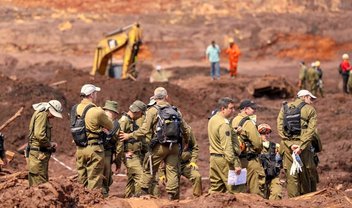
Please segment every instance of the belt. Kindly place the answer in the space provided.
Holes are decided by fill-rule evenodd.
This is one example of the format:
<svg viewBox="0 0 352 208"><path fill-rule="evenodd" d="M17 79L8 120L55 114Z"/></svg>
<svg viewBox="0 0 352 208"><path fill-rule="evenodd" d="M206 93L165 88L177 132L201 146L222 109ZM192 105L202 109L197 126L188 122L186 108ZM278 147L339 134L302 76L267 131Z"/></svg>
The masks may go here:
<svg viewBox="0 0 352 208"><path fill-rule="evenodd" d="M51 149L44 147L34 147L30 146L30 150L44 152L49 152L50 154L51 150Z"/></svg>
<svg viewBox="0 0 352 208"><path fill-rule="evenodd" d="M94 143L89 143L87 144L93 146L96 145L102 145L102 143L100 142L92 142Z"/></svg>
<svg viewBox="0 0 352 208"><path fill-rule="evenodd" d="M219 157L224 157L224 155L223 154L211 153L210 152L210 156Z"/></svg>

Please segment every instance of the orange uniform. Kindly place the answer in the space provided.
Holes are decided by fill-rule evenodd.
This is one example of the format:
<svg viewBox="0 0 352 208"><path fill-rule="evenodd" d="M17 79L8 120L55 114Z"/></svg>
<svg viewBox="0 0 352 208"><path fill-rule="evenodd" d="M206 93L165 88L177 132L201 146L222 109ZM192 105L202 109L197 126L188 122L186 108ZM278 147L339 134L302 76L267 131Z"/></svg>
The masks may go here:
<svg viewBox="0 0 352 208"><path fill-rule="evenodd" d="M236 44L232 43L231 43L229 48L227 48L226 53L227 54L229 55L229 68L230 76L232 77L237 75L237 70L238 60L241 53L239 48Z"/></svg>

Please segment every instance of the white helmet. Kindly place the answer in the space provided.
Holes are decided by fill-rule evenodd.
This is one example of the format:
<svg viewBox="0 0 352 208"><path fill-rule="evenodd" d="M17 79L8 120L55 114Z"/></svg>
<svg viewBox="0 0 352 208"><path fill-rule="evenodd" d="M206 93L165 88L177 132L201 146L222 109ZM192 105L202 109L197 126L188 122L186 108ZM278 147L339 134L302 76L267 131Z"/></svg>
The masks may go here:
<svg viewBox="0 0 352 208"><path fill-rule="evenodd" d="M59 118L62 118L62 113L63 109L61 103L59 101L55 100L51 100L48 102L50 106L49 105L49 110L52 115Z"/></svg>
<svg viewBox="0 0 352 208"><path fill-rule="evenodd" d="M342 55L342 59L347 60L345 59L349 59L349 55L346 53Z"/></svg>

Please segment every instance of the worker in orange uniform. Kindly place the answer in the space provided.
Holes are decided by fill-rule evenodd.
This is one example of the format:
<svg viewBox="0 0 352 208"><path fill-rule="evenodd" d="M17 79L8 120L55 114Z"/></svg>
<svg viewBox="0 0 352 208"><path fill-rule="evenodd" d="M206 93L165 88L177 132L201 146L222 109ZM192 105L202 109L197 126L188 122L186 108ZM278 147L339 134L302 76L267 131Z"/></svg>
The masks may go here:
<svg viewBox="0 0 352 208"><path fill-rule="evenodd" d="M229 72L231 77L233 78L237 76L237 72L238 60L241 53L239 47L234 43L234 39L232 38L230 38L229 41L229 46L226 51L226 55L227 53L229 57Z"/></svg>

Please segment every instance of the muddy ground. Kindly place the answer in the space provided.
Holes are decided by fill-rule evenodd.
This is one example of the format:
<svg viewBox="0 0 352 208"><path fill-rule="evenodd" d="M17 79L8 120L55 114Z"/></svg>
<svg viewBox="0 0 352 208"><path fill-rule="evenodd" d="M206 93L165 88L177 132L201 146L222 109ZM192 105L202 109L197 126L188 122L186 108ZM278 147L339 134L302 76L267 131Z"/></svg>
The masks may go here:
<svg viewBox="0 0 352 208"><path fill-rule="evenodd" d="M209 183L207 179L209 162L208 141L206 129L209 114L220 97L229 96L239 101L246 98L254 99L260 107L257 113L259 123L266 122L275 127L277 115L283 101L291 98L252 97L247 89L253 82L274 75L286 80L290 86L296 86L298 74L298 62L304 60L308 62L319 59L324 70L325 98L320 97L314 105L318 113L318 127L324 147L320 155L319 171L320 175L319 194L302 199L287 199L277 202L270 202L248 194L230 195L225 194L205 195L197 199L192 198L191 183L182 179L181 202L171 203L165 200L121 199L126 178L115 176L110 198L102 199L98 193L86 191L75 182L74 173L51 159L49 169L50 183L36 188L28 188L26 179L24 158L18 154L0 178L0 195L5 206L34 207L68 207L72 206L139 207L143 206L154 207L228 207L232 206L249 207L351 207L352 183L351 177L352 165L352 130L350 124L352 97L341 93L339 76L336 69L342 53L352 51L351 30L342 22L352 17L347 11L352 8L351 4L345 1L308 1L304 3L297 1L245 1L235 4L230 1L166 1L98 1L41 1L1 0L0 17L0 55L0 124L4 122L23 106L25 110L22 115L2 131L6 135L5 148L14 151L27 141L28 125L33 111L30 106L36 102L58 99L64 104L64 118L53 120L53 139L60 146L54 156L71 167L75 167L75 147L70 136L68 112L71 106L80 101L79 94L80 87L86 83L93 83L102 88L97 104L102 106L107 99L117 100L124 112L136 98L147 102L156 86L163 86L168 90L172 103L178 107L194 130L201 149L198 163L203 177L203 190L206 194ZM89 73L96 44L103 34L139 20L144 30L143 46L138 67L140 74L138 81L118 80L102 76L91 77ZM210 81L208 65L204 60L204 49L212 39L216 40L224 50L226 39L233 36L243 52L239 65L239 77L231 80L227 75L226 55L222 54L222 78L217 81ZM161 65L171 76L168 83L149 83L149 77L155 65ZM273 141L280 141L274 127ZM60 81L67 81L63 84L52 85Z"/></svg>

